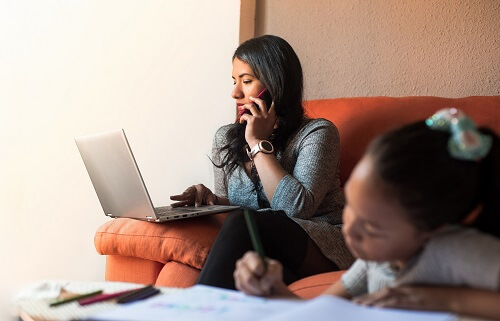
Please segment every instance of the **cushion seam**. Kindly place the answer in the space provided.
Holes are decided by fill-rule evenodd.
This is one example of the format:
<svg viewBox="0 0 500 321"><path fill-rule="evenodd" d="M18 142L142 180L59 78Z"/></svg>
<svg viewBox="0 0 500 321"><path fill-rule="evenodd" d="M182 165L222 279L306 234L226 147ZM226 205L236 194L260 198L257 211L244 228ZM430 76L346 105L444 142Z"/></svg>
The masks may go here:
<svg viewBox="0 0 500 321"><path fill-rule="evenodd" d="M325 284L318 284L314 285L306 286L299 288L291 290L293 291L293 292L306 289L322 286L329 286L333 284L331 283L327 283Z"/></svg>
<svg viewBox="0 0 500 321"><path fill-rule="evenodd" d="M127 234L108 232L98 232L95 234L102 234L100 235L107 234L122 236L128 236L139 237L143 237L150 238L148 237L157 238L171 239L182 240L186 240L183 238L176 237L170 236L166 236L150 235L132 234Z"/></svg>

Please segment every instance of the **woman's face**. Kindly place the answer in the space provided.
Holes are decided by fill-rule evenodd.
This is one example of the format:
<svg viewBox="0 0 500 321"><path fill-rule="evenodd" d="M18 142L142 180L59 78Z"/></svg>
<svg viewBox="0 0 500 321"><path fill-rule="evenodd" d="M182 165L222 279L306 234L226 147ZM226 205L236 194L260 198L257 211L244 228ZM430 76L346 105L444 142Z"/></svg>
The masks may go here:
<svg viewBox="0 0 500 321"><path fill-rule="evenodd" d="M264 88L263 84L257 79L249 65L241 60L236 57L233 61L233 66L232 75L234 87L232 91L231 95L236 101L237 107L252 102L249 98L250 96L255 97L261 92Z"/></svg>
<svg viewBox="0 0 500 321"><path fill-rule="evenodd" d="M407 262L412 257L417 254L431 236L432 232L423 232L417 229L408 219L404 209L391 194L391 190L387 186L375 172L373 161L369 156L364 156L353 171L345 187L346 203L343 214L343 226L342 230L347 244L354 256L365 260L381 262L392 262L399 265Z"/></svg>

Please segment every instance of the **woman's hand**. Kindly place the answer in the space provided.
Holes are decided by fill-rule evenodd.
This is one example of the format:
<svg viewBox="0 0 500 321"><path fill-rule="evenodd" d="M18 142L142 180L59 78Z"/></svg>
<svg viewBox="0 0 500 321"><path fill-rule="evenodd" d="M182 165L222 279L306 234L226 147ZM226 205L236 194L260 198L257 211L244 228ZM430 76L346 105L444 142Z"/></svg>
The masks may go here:
<svg viewBox="0 0 500 321"><path fill-rule="evenodd" d="M186 206L199 206L203 204L213 205L219 203L218 198L210 189L206 187L202 184L199 184L188 187L182 194L170 196L170 200L179 201L170 205L173 207Z"/></svg>
<svg viewBox="0 0 500 321"><path fill-rule="evenodd" d="M242 258L237 261L235 270L233 274L235 281L236 288L250 295L263 296L269 296L275 294L288 295L292 295L282 280L283 278L282 266L278 261L266 258L266 266L259 255L255 252L249 250Z"/></svg>
<svg viewBox="0 0 500 321"><path fill-rule="evenodd" d="M248 144L251 148L257 144L262 140L267 140L271 135L275 126L276 118L275 107L273 102L268 111L266 104L262 99L251 97L249 97L252 102L239 107L239 112L244 109L249 110L251 114L245 113L239 119L239 124L246 122L247 124L245 134L245 138Z"/></svg>

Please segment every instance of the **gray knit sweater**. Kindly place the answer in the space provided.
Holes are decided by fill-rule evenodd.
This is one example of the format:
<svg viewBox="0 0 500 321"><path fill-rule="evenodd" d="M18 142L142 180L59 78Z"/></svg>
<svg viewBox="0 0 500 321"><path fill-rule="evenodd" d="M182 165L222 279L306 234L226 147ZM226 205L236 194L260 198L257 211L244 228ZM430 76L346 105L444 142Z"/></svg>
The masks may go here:
<svg viewBox="0 0 500 321"><path fill-rule="evenodd" d="M339 179L339 158L340 146L338 130L331 122L325 119L304 119L300 127L289 140L285 149L276 154L276 158L288 174L279 182L270 205L270 209L283 211L303 228L318 246L324 255L334 262L340 269L346 269L353 263L353 258L346 246L341 232L342 216L344 201ZM231 204L255 210L259 210L256 191L252 182L242 167L237 167L230 176L226 185L224 181L224 171L214 166L215 193L228 198ZM220 165L221 155L217 154L218 149L227 143L226 134L232 124L220 128L215 135L212 154L215 163Z"/></svg>

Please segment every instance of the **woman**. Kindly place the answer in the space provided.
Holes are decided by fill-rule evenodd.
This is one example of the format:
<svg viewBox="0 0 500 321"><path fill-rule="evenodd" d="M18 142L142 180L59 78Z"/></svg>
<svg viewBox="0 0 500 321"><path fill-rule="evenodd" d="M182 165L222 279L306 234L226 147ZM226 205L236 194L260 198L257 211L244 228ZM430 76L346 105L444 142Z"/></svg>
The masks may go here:
<svg viewBox="0 0 500 321"><path fill-rule="evenodd" d="M183 194L172 196L173 206L212 204L237 205L257 211L255 215L266 255L284 262L284 280L288 284L298 279L317 273L347 268L352 262L352 258L344 243L340 229L344 201L338 175L339 153L339 138L337 128L327 120L305 118L302 104L303 78L300 62L292 47L282 38L268 35L248 40L237 48L233 56L233 73L234 87L232 94L238 109L238 116L235 123L221 127L214 136L213 161L215 168L215 193L201 184L189 187ZM198 283L227 288L235 288L232 274L236 262L252 245L242 212L233 212L227 218L216 240L198 279Z"/></svg>

